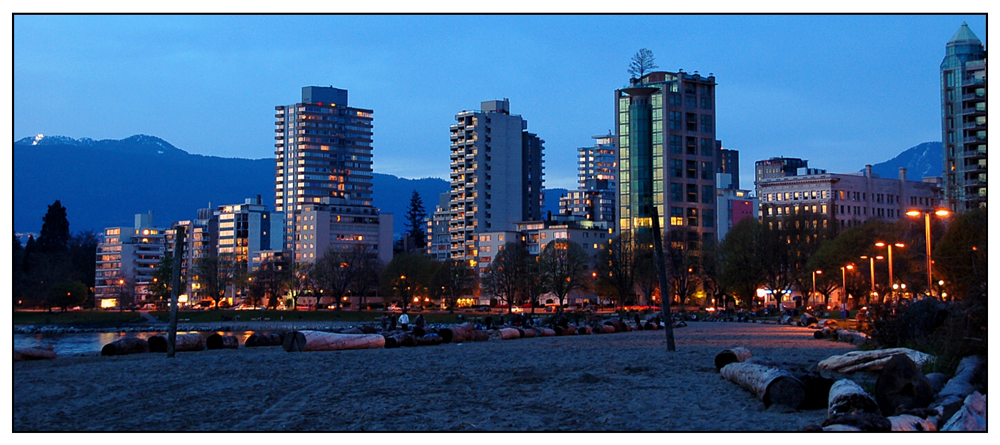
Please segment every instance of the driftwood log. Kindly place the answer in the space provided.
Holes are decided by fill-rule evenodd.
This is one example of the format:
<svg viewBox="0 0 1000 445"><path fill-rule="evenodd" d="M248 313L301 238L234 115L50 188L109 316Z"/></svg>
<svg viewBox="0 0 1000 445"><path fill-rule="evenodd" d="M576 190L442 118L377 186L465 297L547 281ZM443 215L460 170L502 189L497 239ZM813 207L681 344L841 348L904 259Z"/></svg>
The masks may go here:
<svg viewBox="0 0 1000 445"><path fill-rule="evenodd" d="M490 340L504 340L517 339L521 338L519 331L517 329L507 328L501 328L493 331L490 337Z"/></svg>
<svg viewBox="0 0 1000 445"><path fill-rule="evenodd" d="M834 332L835 332L834 328L829 327L825 327L819 330L818 330L813 333L813 337L816 339L827 339L832 338Z"/></svg>
<svg viewBox="0 0 1000 445"><path fill-rule="evenodd" d="M616 328L614 326L608 325L602 325L604 326L600 326L601 330L600 333L607 334L614 333L618 332Z"/></svg>
<svg viewBox="0 0 1000 445"><path fill-rule="evenodd" d="M288 332L285 336L283 347L287 352L310 351L325 351L359 349L376 349L385 347L385 339L382 335L372 334L342 334L305 330Z"/></svg>
<svg viewBox="0 0 1000 445"><path fill-rule="evenodd" d="M891 431L891 422L882 415L875 400L856 383L848 379L841 379L833 384L829 391L827 420L823 423L824 427L837 424L857 427L864 431Z"/></svg>
<svg viewBox="0 0 1000 445"><path fill-rule="evenodd" d="M958 366L954 377L949 380L937 395L934 401L929 407L939 413L931 419L942 430L944 422L948 421L964 404L965 399L971 394L977 390L977 385L984 386L980 384L985 381L986 367L986 361L976 356L971 356L962 359Z"/></svg>
<svg viewBox="0 0 1000 445"><path fill-rule="evenodd" d="M475 337L475 328L473 324L469 323L465 323L460 325L440 329L438 333L442 338L444 343L460 343L468 341L474 341Z"/></svg>
<svg viewBox="0 0 1000 445"><path fill-rule="evenodd" d="M407 332L393 332L395 333L390 333L383 336L385 339L384 348L388 349L402 347L408 347L415 346L414 336Z"/></svg>
<svg viewBox="0 0 1000 445"><path fill-rule="evenodd" d="M554 330L553 329L545 328L536 328L538 327L534 328L537 337L546 337L555 336L556 334Z"/></svg>
<svg viewBox="0 0 1000 445"><path fill-rule="evenodd" d="M35 347L27 348L15 348L13 351L13 361L15 362L25 360L31 360L54 359L58 355L54 352L54 348L50 345Z"/></svg>
<svg viewBox="0 0 1000 445"><path fill-rule="evenodd" d="M736 348L726 349L717 354L714 360L714 362L718 372L725 366L731 363L737 362L737 363L746 361L748 358L752 357L752 353L748 349L741 347L734 347Z"/></svg>
<svg viewBox="0 0 1000 445"><path fill-rule="evenodd" d="M253 333L248 337L244 344L247 347L277 346L281 346L283 342L283 335L278 333L264 334Z"/></svg>
<svg viewBox="0 0 1000 445"><path fill-rule="evenodd" d="M237 349L239 346L239 341L235 336L221 335L217 333L213 333L206 338L205 342L207 349L211 350L220 349Z"/></svg>
<svg viewBox="0 0 1000 445"><path fill-rule="evenodd" d="M413 341L415 346L430 346L439 345L443 343L443 338L439 335L435 333L431 333L418 337L414 336Z"/></svg>
<svg viewBox="0 0 1000 445"><path fill-rule="evenodd" d="M590 326L581 326L577 328L576 333L578 335L591 335L594 329Z"/></svg>
<svg viewBox="0 0 1000 445"><path fill-rule="evenodd" d="M534 329L528 328L524 328L523 330L522 328L523 334L523 338L534 338L539 335L537 333Z"/></svg>
<svg viewBox="0 0 1000 445"><path fill-rule="evenodd" d="M614 332L628 332L628 327L625 323L620 320L614 319L616 320L609 320L604 322L604 326L611 326L614 328Z"/></svg>
<svg viewBox="0 0 1000 445"><path fill-rule="evenodd" d="M934 394L937 395L944 387L949 379L948 375L938 372L934 372L925 375L932 387Z"/></svg>
<svg viewBox="0 0 1000 445"><path fill-rule="evenodd" d="M337 333L355 335L365 334L364 333L359 327L353 327L353 328L341 330L337 331Z"/></svg>
<svg viewBox="0 0 1000 445"><path fill-rule="evenodd" d="M102 348L101 353L102 356L109 356L124 355L138 353L148 353L150 350L147 340L135 337L124 337L107 344Z"/></svg>
<svg viewBox="0 0 1000 445"><path fill-rule="evenodd" d="M805 395L805 389L799 380L786 371L777 368L747 363L737 363L733 362L723 367L720 372L723 377L749 390L768 407L773 404L782 404L796 409L803 403Z"/></svg>
<svg viewBox="0 0 1000 445"><path fill-rule="evenodd" d="M493 330L475 330L472 340L477 342L489 340Z"/></svg>
<svg viewBox="0 0 1000 445"><path fill-rule="evenodd" d="M926 419L910 414L899 414L901 415L891 416L887 418L891 424L891 431L937 431L936 425Z"/></svg>
<svg viewBox="0 0 1000 445"><path fill-rule="evenodd" d="M174 352L201 351L206 349L205 337L196 333L191 333L187 334L176 334Z"/></svg>
<svg viewBox="0 0 1000 445"><path fill-rule="evenodd" d="M986 431L987 425L986 414L987 416L987 398L977 391L966 397L963 405L944 425L940 431Z"/></svg>
<svg viewBox="0 0 1000 445"><path fill-rule="evenodd" d="M857 345L860 345L871 340L868 335L855 330L851 330L840 328L835 328L833 338L839 341Z"/></svg>
<svg viewBox="0 0 1000 445"><path fill-rule="evenodd" d="M647 321L644 325L644 330L656 330L661 329L661 327L658 323Z"/></svg>
<svg viewBox="0 0 1000 445"><path fill-rule="evenodd" d="M904 354L898 354L891 357L881 370L875 388L875 399L883 415L888 417L896 414L898 410L905 410L919 408L924 408L934 401L934 394L932 386L928 380L910 358Z"/></svg>
<svg viewBox="0 0 1000 445"><path fill-rule="evenodd" d="M167 352L168 348L168 344L166 336L155 335L148 338L147 340L149 352L156 353L163 353Z"/></svg>
<svg viewBox="0 0 1000 445"><path fill-rule="evenodd" d="M873 372L880 371L893 355L903 354L909 357L918 367L933 359L933 356L907 348L892 348L888 349L861 351L852 351L842 355L832 356L818 363L818 369L846 373L861 371Z"/></svg>

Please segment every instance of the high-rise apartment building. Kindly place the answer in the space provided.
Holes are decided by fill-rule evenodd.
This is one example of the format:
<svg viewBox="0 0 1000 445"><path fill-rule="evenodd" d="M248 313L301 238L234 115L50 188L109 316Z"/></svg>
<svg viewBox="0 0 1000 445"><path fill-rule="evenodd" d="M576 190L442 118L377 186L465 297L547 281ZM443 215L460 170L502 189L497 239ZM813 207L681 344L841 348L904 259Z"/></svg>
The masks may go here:
<svg viewBox="0 0 1000 445"><path fill-rule="evenodd" d="M617 185L617 157L614 137L610 132L606 135L599 135L591 137L596 140L593 146L578 148L578 190L570 191L559 200L559 217L570 217L581 220L596 222L604 222L609 227L613 229L615 225L615 204Z"/></svg>
<svg viewBox="0 0 1000 445"><path fill-rule="evenodd" d="M136 214L134 227L108 227L103 232L97 250L95 286L95 302L97 307L104 308L131 306L148 298L155 268L159 265L165 251L165 229L154 226L153 211L145 214Z"/></svg>
<svg viewBox="0 0 1000 445"><path fill-rule="evenodd" d="M285 250L291 251L293 261L314 261L331 243L349 247L352 243L377 245L382 257L387 249L391 259L391 230L388 241L379 237L382 217L372 205L372 110L348 107L348 91L331 87L302 87L301 103L276 107L276 178L275 209L284 217L283 244ZM328 228L327 232L317 233L317 227ZM350 226L343 220L349 218Z"/></svg>
<svg viewBox="0 0 1000 445"><path fill-rule="evenodd" d="M946 45L946 55L940 64L942 117L942 136L944 155L944 167L943 178L945 198L951 210L962 211L986 206L986 145L987 141L986 108L986 52L982 43L964 21L960 28Z"/></svg>
<svg viewBox="0 0 1000 445"><path fill-rule="evenodd" d="M630 81L630 86L615 91L616 121L618 132L618 229L621 233L651 231L654 206L659 216L659 224L667 233L668 241L674 246L698 250L701 241L716 237L716 194L715 185L720 143L716 140L715 103L715 76L706 77L681 71L677 73L658 71Z"/></svg>
<svg viewBox="0 0 1000 445"><path fill-rule="evenodd" d="M543 151L544 141L534 134L527 131L527 121L520 116L510 114L509 99L482 102L480 111L462 111L455 116L456 123L450 126L451 152L450 158L449 227L450 259L474 260L476 256L476 233L512 230L516 222L540 220L544 196L542 191ZM432 232L432 240L438 238Z"/></svg>

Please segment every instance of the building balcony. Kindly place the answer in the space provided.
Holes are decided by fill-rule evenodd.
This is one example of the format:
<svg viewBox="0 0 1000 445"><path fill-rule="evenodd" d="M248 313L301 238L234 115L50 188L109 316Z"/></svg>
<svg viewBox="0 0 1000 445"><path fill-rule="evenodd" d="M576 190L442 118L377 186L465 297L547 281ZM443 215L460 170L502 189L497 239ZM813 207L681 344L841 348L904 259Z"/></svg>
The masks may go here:
<svg viewBox="0 0 1000 445"><path fill-rule="evenodd" d="M963 138L963 142L965 143L969 143L986 142L986 137L974 136L967 136Z"/></svg>

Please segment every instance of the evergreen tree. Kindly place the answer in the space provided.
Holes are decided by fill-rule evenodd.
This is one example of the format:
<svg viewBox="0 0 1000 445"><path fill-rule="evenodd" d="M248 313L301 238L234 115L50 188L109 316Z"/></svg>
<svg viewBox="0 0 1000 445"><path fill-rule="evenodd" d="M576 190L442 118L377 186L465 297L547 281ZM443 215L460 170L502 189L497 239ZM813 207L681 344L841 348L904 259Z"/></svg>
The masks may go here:
<svg viewBox="0 0 1000 445"><path fill-rule="evenodd" d="M58 199L52 205L48 206L48 210L46 214L43 218L43 224L40 235L37 241L39 251L43 253L56 253L68 251L70 239L69 223L67 217L66 208L62 206Z"/></svg>
<svg viewBox="0 0 1000 445"><path fill-rule="evenodd" d="M418 250L423 249L425 245L425 232L424 221L427 216L422 200L418 192L415 189L412 194L408 210L405 216L406 220L405 225L410 236Z"/></svg>

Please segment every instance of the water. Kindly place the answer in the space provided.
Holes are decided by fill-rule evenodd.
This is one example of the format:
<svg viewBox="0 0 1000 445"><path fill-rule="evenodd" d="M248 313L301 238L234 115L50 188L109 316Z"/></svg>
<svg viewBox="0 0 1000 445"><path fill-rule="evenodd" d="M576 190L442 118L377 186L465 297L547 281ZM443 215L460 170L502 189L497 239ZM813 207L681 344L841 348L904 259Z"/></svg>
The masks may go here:
<svg viewBox="0 0 1000 445"><path fill-rule="evenodd" d="M145 339L155 335L167 336L165 332L133 332L129 333L113 332L87 333L48 333L26 334L14 334L14 348L23 348L43 346L52 346L55 352L60 356L82 354L99 354L104 345L124 337L135 337ZM231 335L237 337L241 345L245 344L246 339L256 331L228 332L218 331L222 335ZM215 331L181 331L177 334L197 333L207 337Z"/></svg>

